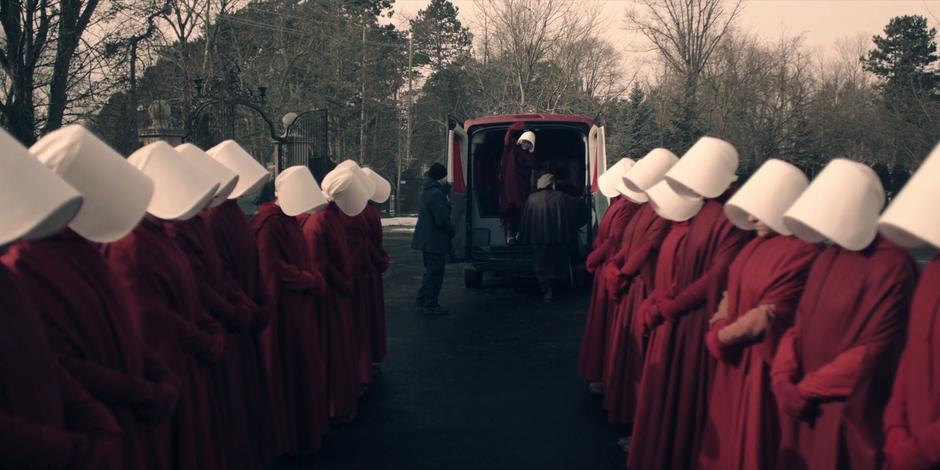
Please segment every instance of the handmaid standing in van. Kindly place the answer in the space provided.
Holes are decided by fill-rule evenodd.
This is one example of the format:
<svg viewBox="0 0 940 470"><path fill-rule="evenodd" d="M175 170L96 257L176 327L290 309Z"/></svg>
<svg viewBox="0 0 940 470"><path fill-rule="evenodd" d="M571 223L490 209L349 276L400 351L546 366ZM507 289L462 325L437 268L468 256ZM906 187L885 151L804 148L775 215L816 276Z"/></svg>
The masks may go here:
<svg viewBox="0 0 940 470"><path fill-rule="evenodd" d="M516 132L525 129L525 123L517 122L508 129L504 139L504 146L499 175L500 184L499 207L501 222L505 230L507 244L514 243L519 231L519 226L522 210L528 197L533 191L533 176L538 160L535 150L536 135L531 131L524 131L514 144L512 138Z"/></svg>

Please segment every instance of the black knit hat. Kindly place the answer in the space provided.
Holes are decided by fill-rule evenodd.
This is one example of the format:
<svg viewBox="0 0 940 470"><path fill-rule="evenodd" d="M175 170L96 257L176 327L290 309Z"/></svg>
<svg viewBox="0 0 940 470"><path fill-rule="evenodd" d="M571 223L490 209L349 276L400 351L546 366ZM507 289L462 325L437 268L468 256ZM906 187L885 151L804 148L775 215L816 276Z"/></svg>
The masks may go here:
<svg viewBox="0 0 940 470"><path fill-rule="evenodd" d="M438 163L433 163L427 172L427 175L434 180L438 180L442 179L447 176L447 169L442 164Z"/></svg>

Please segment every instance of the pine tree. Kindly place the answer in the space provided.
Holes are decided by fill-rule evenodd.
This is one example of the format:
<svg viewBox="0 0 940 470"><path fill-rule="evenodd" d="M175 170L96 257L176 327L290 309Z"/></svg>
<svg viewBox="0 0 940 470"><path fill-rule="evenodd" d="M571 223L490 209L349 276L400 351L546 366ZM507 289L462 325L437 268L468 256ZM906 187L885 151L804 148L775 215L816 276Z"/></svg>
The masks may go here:
<svg viewBox="0 0 940 470"><path fill-rule="evenodd" d="M417 15L411 22L411 30L413 37L415 54L414 59L415 66L431 66L431 73L437 72L469 56L472 41L472 37L469 29L463 26L457 17L458 9L448 0L432 0L425 10L420 10Z"/></svg>
<svg viewBox="0 0 940 470"><path fill-rule="evenodd" d="M658 141L653 114L653 110L647 101L645 93L639 85L635 84L630 93L623 113L623 117L626 124L623 129L624 133L625 154L635 158L640 158L658 145Z"/></svg>

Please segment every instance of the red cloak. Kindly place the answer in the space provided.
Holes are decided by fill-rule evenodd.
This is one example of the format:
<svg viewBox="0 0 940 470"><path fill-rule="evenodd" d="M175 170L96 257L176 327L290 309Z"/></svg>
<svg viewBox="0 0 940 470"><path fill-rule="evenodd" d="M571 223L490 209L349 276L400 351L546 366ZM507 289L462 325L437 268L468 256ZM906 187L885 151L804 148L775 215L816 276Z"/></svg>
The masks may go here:
<svg viewBox="0 0 940 470"><path fill-rule="evenodd" d="M300 216L303 234L313 262L312 269L327 282L326 294L317 300L320 316L321 340L325 346L327 374L329 415L333 417L352 417L356 411L356 398L359 384L354 365L355 352L350 329L354 313L354 297L362 298L367 292L359 292L352 296L353 280L358 278L352 274L350 264L351 254L363 249L351 250L352 246L363 247L360 240L353 244L341 213L334 203L320 211Z"/></svg>
<svg viewBox="0 0 940 470"><path fill-rule="evenodd" d="M108 406L124 431L122 468L149 469L169 469L172 465L169 446L159 448L158 443L169 444L169 422L175 407L177 392L169 371L145 346L136 325L132 324L127 305L114 277L94 244L67 228L50 237L16 244L3 256L3 262L19 275L24 290L36 305L50 345L64 368L96 399Z"/></svg>
<svg viewBox="0 0 940 470"><path fill-rule="evenodd" d="M202 213L214 242L228 283L229 290L241 299L242 304L252 309L251 330L237 336L225 346L240 355L236 362L241 369L240 375L244 382L230 386L241 388L245 396L247 408L242 416L247 424L250 444L254 454L255 468L270 462L273 457L273 433L271 411L271 399L268 388L268 381L260 346L260 334L267 327L270 315L265 299L264 289L260 282L258 260L258 246L250 230L248 219L235 200L229 200Z"/></svg>
<svg viewBox="0 0 940 470"><path fill-rule="evenodd" d="M607 290L607 280L604 268L610 257L619 250L623 229L639 206L623 197L616 198L602 218L594 242L594 246L586 262L586 269L594 274L593 289L580 349L579 364L579 372L592 383L601 381L605 360L605 355L609 317L612 309L612 299Z"/></svg>
<svg viewBox="0 0 940 470"><path fill-rule="evenodd" d="M106 439L116 439L121 430L117 422L104 405L94 400L62 367L58 366L44 334L39 314L22 294L25 288L13 273L0 262L0 360L4 366L0 368L0 467L21 469L112 468L120 463L119 450L115 442L107 453L107 446L101 446L97 459L92 454L93 442L101 436L115 436Z"/></svg>
<svg viewBox="0 0 940 470"><path fill-rule="evenodd" d="M342 325L347 329L353 349L353 364L358 384L365 385L371 382L372 374L372 314L370 310L373 300L369 299L375 293L363 291L351 297L351 313L348 326ZM341 212L337 214L345 232L347 244L350 248L347 260L351 276L351 285L357 288L371 288L371 272L373 268L373 243L370 232L370 224L364 212L352 217Z"/></svg>
<svg viewBox="0 0 940 470"><path fill-rule="evenodd" d="M725 288L728 267L737 253L748 240L750 234L734 227L724 214L722 201L734 191L729 189L720 199L707 200L698 214L689 221L688 233L672 259L673 282L661 282L657 272L654 310L667 320L665 324L655 328L651 334L639 390L628 465L632 469L669 469L678 470L692 468L697 462L700 439L704 428L714 363L706 349L704 340L710 316L714 311ZM659 257L670 256L662 250Z"/></svg>
<svg viewBox="0 0 940 470"><path fill-rule="evenodd" d="M364 212L366 219L369 223L369 234L372 242L371 247L371 266L369 279L370 293L370 306L372 338L372 363L379 363L383 361L387 353L384 284L382 276L389 268L390 259L383 245L383 230L381 222L381 217L377 208L369 203Z"/></svg>
<svg viewBox="0 0 940 470"><path fill-rule="evenodd" d="M498 200L499 204L499 211L503 227L511 231L518 229L521 212L528 198L529 194L533 192L532 172L537 164L538 158L535 152L522 150L514 138L516 132L523 130L526 125L522 122L516 122L508 129L505 135L499 175L500 191Z"/></svg>
<svg viewBox="0 0 940 470"><path fill-rule="evenodd" d="M640 207L625 228L621 243L622 248L608 268L608 283L617 290L610 293L612 298L618 298L609 328L606 367L604 371L605 388L604 403L610 423L631 424L636 405L637 391L644 364L645 340L642 318L636 314L643 302L654 288L655 265L659 249L670 228L670 222L658 216L648 202Z"/></svg>
<svg viewBox="0 0 940 470"><path fill-rule="evenodd" d="M297 220L285 214L276 203L270 202L261 206L251 222L251 230L257 240L261 278L273 313L269 326L262 335L262 347L269 375L270 393L272 398L276 449L277 455L308 453L318 450L328 428L326 380L324 354L319 326L321 313L317 309L317 300L325 295L326 286L323 277L312 269L307 247Z"/></svg>
<svg viewBox="0 0 940 470"><path fill-rule="evenodd" d="M212 330L214 321L201 313L195 280L187 259L166 232L162 224L145 218L132 232L120 240L100 246L101 252L126 295L133 320L139 325L146 343L179 380L179 395L176 413L172 422L173 469L218 469L222 452L212 431L208 365L217 353L212 335L203 330Z"/></svg>
<svg viewBox="0 0 940 470"><path fill-rule="evenodd" d="M796 324L783 337L773 363L771 377L778 402L787 414L781 416L782 436L777 468L835 469L839 468L880 469L883 434L883 416L903 344L910 303L916 281L916 266L907 251L879 236L868 248L855 253L832 245L819 256L810 270L796 316ZM795 384L796 397L782 396L779 391L789 384Z"/></svg>
<svg viewBox="0 0 940 470"><path fill-rule="evenodd" d="M925 268L913 298L906 346L902 357L890 400L885 411L884 426L887 442L885 449L889 468L898 469L916 468L925 470L935 468L940 464L940 320L940 256L936 256Z"/></svg>
<svg viewBox="0 0 940 470"><path fill-rule="evenodd" d="M239 337L248 332L252 318L252 308L235 295L237 288L228 282L214 241L202 216L198 215L190 219L165 224L167 232L187 258L196 281L199 285L198 294L202 309L220 323L224 329L225 339L224 357L210 366L210 381L214 420L226 459L225 468L240 469L255 468L253 449L248 432L247 422L244 418L248 405L242 386L245 382L242 371L241 354L237 347L243 345Z"/></svg>
<svg viewBox="0 0 940 470"><path fill-rule="evenodd" d="M717 364L708 410L708 419L702 441L699 463L701 469L730 470L738 469L761 470L771 468L776 459L779 437L779 416L770 385L770 364L782 333L792 325L795 309L805 285L807 271L821 248L790 236L757 237L743 248L729 268L726 300L727 320L715 322L710 329L714 335L727 323L734 329L747 328L762 312L748 313L761 306L773 306L773 323L752 327L733 344L722 348L730 350L728 355L724 354Z"/></svg>

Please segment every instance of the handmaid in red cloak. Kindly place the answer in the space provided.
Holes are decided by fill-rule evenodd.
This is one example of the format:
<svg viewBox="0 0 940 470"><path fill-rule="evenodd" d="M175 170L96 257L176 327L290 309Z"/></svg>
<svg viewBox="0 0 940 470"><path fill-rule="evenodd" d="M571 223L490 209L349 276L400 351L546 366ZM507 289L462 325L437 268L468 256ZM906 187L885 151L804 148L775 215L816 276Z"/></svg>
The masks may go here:
<svg viewBox="0 0 940 470"><path fill-rule="evenodd" d="M3 365L0 369L0 468L82 469L121 468L125 462L121 454L121 427L105 405L95 400L61 366L47 341L40 314L29 300L30 289L2 263L0 263L0 361ZM9 209L0 214L0 254L13 242L42 238L63 229L76 216L83 202L80 194L31 156L12 136L0 129L0 142L4 149L0 156L0 201Z"/></svg>
<svg viewBox="0 0 940 470"><path fill-rule="evenodd" d="M534 190L533 172L539 160L535 150L535 132L526 131L514 141L514 136L526 127L523 122L516 122L508 129L505 135L499 175L500 191L498 200L501 222L507 233L507 240L513 239L519 228L521 213L530 193Z"/></svg>
<svg viewBox="0 0 940 470"><path fill-rule="evenodd" d="M261 278L272 313L269 327L262 333L262 346L268 371L273 408L276 454L305 454L318 450L328 429L328 402L324 347L319 326L323 312L317 311L318 299L324 296L327 288L324 278L314 270L300 226L295 216L320 207L325 203L313 177L306 167L296 166L282 170L275 182L277 201L262 204L249 225L257 241Z"/></svg>
<svg viewBox="0 0 940 470"><path fill-rule="evenodd" d="M235 142L228 140L205 152L238 176L237 183L226 201L205 211L203 215L219 255L229 288L252 312L250 329L227 344L226 349L235 351L238 355L237 365L240 369L243 383L231 383L230 387L243 389L247 408L241 413L232 413L243 417L249 432L249 444L253 451L252 458L248 462L256 468L270 462L273 458L274 444L271 403L268 387L268 380L261 351L260 336L267 326L271 315L265 297L259 274L257 243L250 230L248 219L244 211L239 207L238 200L253 197L270 178L269 172Z"/></svg>
<svg viewBox="0 0 940 470"><path fill-rule="evenodd" d="M390 259L384 248L383 237L383 229L379 211L374 205L369 204L364 211L368 224L371 243L371 261L372 267L370 271L369 284L371 294L369 298L371 302L369 310L372 316L372 360L375 371L378 371L378 366L384 359L387 353L384 284L382 276L389 269ZM370 200L377 204L383 204L388 201L392 188L390 182L377 173L368 168L362 170L373 180L376 188Z"/></svg>
<svg viewBox="0 0 940 470"><path fill-rule="evenodd" d="M686 238L673 256L673 282L660 283L657 275L655 292L650 295L647 324L653 326L640 385L627 466L632 469L665 468L679 470L696 466L701 436L704 429L710 388L715 364L705 348L705 336L710 316L715 310L725 286L728 266L749 238L749 234L734 227L723 213L723 203L734 191L729 189L737 164L737 151L729 144L716 138L702 137L666 175L666 189L673 192L669 198L692 199L707 198L699 211L689 211L680 217L668 215L667 207L654 185L648 193L655 208L665 217L678 223L691 217ZM661 250L660 257L668 255Z"/></svg>
<svg viewBox="0 0 940 470"><path fill-rule="evenodd" d="M649 204L645 191L660 181L678 158L667 150L659 148L652 151L642 159L622 177L617 189L639 207L624 228L620 243L620 249L606 267L607 290L611 299L611 319L607 335L606 357L603 371L604 389L604 404L610 422L630 425L636 405L636 395L643 367L645 347L644 330L641 317L635 314L653 288L656 259L661 245L669 230L670 221L659 216Z"/></svg>
<svg viewBox="0 0 940 470"><path fill-rule="evenodd" d="M864 164L837 158L828 164L784 216L785 225L802 239L813 242L829 239L834 243L819 256L810 269L804 291L797 309L795 326L788 330L780 342L771 372L773 390L781 410L781 443L776 468L833 469L837 468L876 469L882 467L883 417L903 342L911 298L916 282L916 266L907 251L884 238L876 237L875 227L878 214L884 203L884 193L876 174Z"/></svg>
<svg viewBox="0 0 940 470"><path fill-rule="evenodd" d="M244 368L240 361L242 356L238 348L243 344L239 339L250 330L253 306L239 295L239 290L227 277L212 236L203 217L204 211L189 219L166 223L167 232L187 258L195 278L200 287L198 291L202 311L207 313L221 325L225 341L224 356L210 367L210 380L214 422L218 430L219 441L225 453L227 468L248 470L257 467L245 417L248 406L243 384L245 383ZM192 144L184 144L176 147L179 157L187 160L219 186L207 207L214 207L224 202L236 185L238 178L236 174Z"/></svg>
<svg viewBox="0 0 940 470"><path fill-rule="evenodd" d="M725 212L734 224L744 230L753 230L758 236L744 247L729 268L727 289L717 311L712 317L706 342L713 357L718 361L709 400L708 417L699 458L699 468L721 470L758 470L771 468L775 462L780 435L777 408L770 385L770 365L782 333L792 325L795 308L805 285L807 271L821 248L794 237L782 222L783 212L799 197L809 182L799 169L783 161L772 159L767 161L725 205Z"/></svg>
<svg viewBox="0 0 940 470"><path fill-rule="evenodd" d="M156 446L162 440L153 433L166 433L175 407L177 392L168 370L143 343L139 330L132 322L123 294L94 244L113 241L126 235L140 220L153 193L152 182L105 144L80 126L68 126L45 136L30 149L33 155L84 196L82 208L66 229L48 237L17 243L3 257L3 262L20 276L24 290L37 306L51 347L67 371L98 400L107 405L124 430L122 468L170 469L169 449Z"/></svg>
<svg viewBox="0 0 940 470"><path fill-rule="evenodd" d="M604 267L611 257L618 252L623 229L638 206L623 196L615 189L623 175L633 165L633 160L624 158L599 177L598 184L603 195L612 199L611 205L603 215L594 239L592 250L585 263L586 270L594 274L592 293L581 343L578 370L590 383L590 388L594 394L602 394L601 378L604 364L608 326L611 309L611 297L608 293Z"/></svg>
<svg viewBox="0 0 940 470"><path fill-rule="evenodd" d="M890 470L928 470L940 467L940 339L940 256L936 256L923 271L912 302L907 341L884 417L886 468ZM905 247L925 245L940 249L940 218L935 210L940 188L936 183L940 172L940 148L935 148L893 201L879 221L879 230L884 236Z"/></svg>
<svg viewBox="0 0 940 470"><path fill-rule="evenodd" d="M133 320L140 328L146 343L178 379L179 395L176 413L171 423L171 451L174 469L208 469L223 468L223 451L213 431L208 365L222 357L224 343L218 324L201 309L196 283L187 258L171 239L163 225L164 221L185 220L195 215L209 200L217 189L217 184L179 157L174 149L161 141L144 147L128 157L128 161L154 181L154 195L147 208L148 215L130 234L117 241L101 246L101 252L127 298Z"/></svg>
<svg viewBox="0 0 940 470"><path fill-rule="evenodd" d="M317 248L323 250L329 241L320 237L334 238L330 231L339 230L345 241L334 244L339 249L346 247L345 251L330 251L329 255L321 251L316 254L325 270L331 264L335 270L346 273L345 280L348 284L349 294L338 307L332 309L326 323L329 346L329 364L331 416L338 419L349 419L355 415L357 394L371 381L372 369L372 351L371 318L367 301L368 293L356 294L357 290L367 287L368 273L372 264L371 240L368 233L369 224L363 213L375 188L371 180L353 161L345 161L323 178L323 192L332 203L327 213L311 221L324 224L319 229L321 233L307 233L308 242L317 242Z"/></svg>

